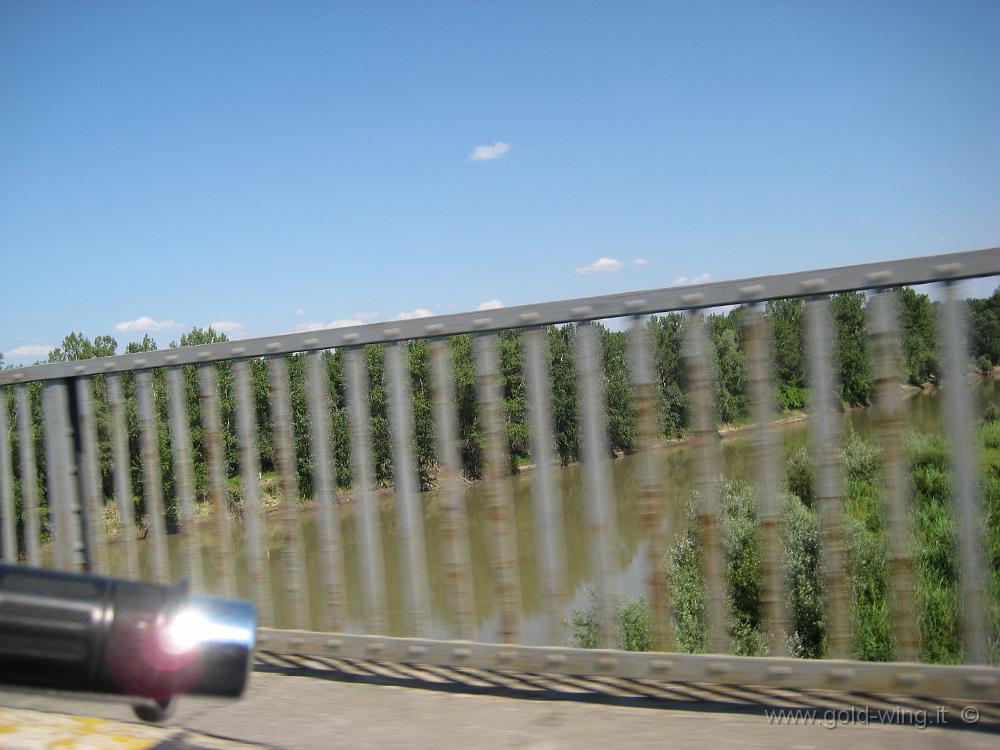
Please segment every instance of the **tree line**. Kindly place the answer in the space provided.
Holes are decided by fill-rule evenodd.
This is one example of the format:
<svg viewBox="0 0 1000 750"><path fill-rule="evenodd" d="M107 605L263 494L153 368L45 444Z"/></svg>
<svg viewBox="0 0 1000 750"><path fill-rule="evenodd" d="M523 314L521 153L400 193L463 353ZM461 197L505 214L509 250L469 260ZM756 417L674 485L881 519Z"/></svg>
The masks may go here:
<svg viewBox="0 0 1000 750"><path fill-rule="evenodd" d="M647 324L654 357L661 432L666 439L683 436L689 422L683 344L689 317L678 312L649 317ZM735 423L747 418L749 370L745 331L741 323L747 308L737 307L725 313L705 316L714 355L713 378L718 422ZM775 405L785 411L808 407L805 300L790 299L768 302L763 313L773 335ZM851 407L869 403L872 394L871 364L866 335L867 300L862 292L832 296L838 399ZM574 355L575 325L547 327L554 430L553 450L563 465L577 461L580 453L580 423ZM897 290L904 378L914 385L937 381L940 371L936 303L913 289ZM637 450L628 357L629 333L598 326L607 406L609 449L617 454ZM497 333L498 356L511 470L531 460L521 331L509 330ZM477 412L473 336L467 334L450 337L449 346L454 366L460 452L465 476L479 479L483 468L483 435ZM430 342L416 339L405 345L412 394L415 456L422 490L434 486L437 466L432 409ZM386 486L392 484L392 446L384 346L375 344L363 347L369 382L370 426L375 482ZM351 487L350 438L343 353L333 350L323 354L330 389L331 435L338 487ZM313 493L304 354L288 355L289 388L300 491L306 498ZM990 298L970 300L968 310L971 349L981 370L1000 364L1000 288ZM239 495L239 448L236 435L234 374L231 362L217 363L220 410L227 472L233 495ZM265 473L275 470L266 359L250 360L251 388L256 415L261 468ZM169 515L176 514L173 459L168 423L166 373L161 368L152 374L163 487ZM196 367L184 366L184 392L191 433L195 486L198 501L205 498L208 480ZM94 404L100 478L105 498L113 497L110 417L103 375L96 375ZM138 511L142 513L142 473L134 372L120 375L125 402L132 485ZM119 344L110 335L91 338L72 332L47 358L51 363L114 355ZM46 515L42 426L41 383L29 383L29 391L43 520ZM212 329L195 328L168 345L173 348L226 341L228 337ZM157 343L149 335L124 347L125 354L156 350ZM6 388L12 446L17 444L13 388ZM15 505L20 526L21 476L15 453Z"/></svg>

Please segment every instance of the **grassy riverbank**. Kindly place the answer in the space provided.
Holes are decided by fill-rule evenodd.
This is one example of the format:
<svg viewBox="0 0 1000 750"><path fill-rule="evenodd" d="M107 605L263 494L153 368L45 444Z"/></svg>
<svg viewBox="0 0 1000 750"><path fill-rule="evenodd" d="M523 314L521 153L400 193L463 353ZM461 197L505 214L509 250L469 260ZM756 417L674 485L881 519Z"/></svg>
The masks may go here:
<svg viewBox="0 0 1000 750"><path fill-rule="evenodd" d="M957 552L957 530L949 474L947 442L940 436L912 433L905 440L912 540L915 614L917 618L920 660L933 663L960 663L965 659L961 640L962 612ZM877 444L851 432L840 454L843 484L843 506L847 548L846 584L854 659L889 661L897 655L891 620L893 600L884 504L884 468ZM804 449L789 457L783 494L783 572L786 582L789 651L796 656L814 658L827 655L820 525L815 493L813 464ZM768 638L760 607L761 550L758 495L751 482L724 479L720 485L721 520L726 563L727 629L733 654L760 655L766 653ZM665 556L664 570L672 600L671 617L676 649L687 653L707 650L702 550L696 517L697 499L692 497L685 531ZM1000 411L990 407L980 428L984 560L994 626L990 634L995 657L999 650L997 624L1000 620ZM644 597L617 600L618 646L637 651L650 647L650 612ZM592 606L577 612L570 624L572 642L581 646L594 645L597 635Z"/></svg>

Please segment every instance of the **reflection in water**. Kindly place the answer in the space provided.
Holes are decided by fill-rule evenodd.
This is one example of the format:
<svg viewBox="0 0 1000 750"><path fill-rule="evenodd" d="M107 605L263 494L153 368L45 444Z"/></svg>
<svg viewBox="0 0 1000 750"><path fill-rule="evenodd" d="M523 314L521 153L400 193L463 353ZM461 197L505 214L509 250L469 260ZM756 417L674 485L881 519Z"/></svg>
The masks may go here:
<svg viewBox="0 0 1000 750"><path fill-rule="evenodd" d="M636 456L626 456L610 462L617 510L616 590L627 595L644 594L643 550L637 481L638 463ZM532 472L508 478L512 482L516 510L518 551L521 575L523 642L543 645L546 629L541 595L532 506ZM589 581L583 477L579 464L556 471L558 491L563 503L566 545L564 602L567 620L574 609L584 605ZM495 642L499 630L487 550L484 485L475 482L466 488L474 598L475 640ZM448 639L453 633L453 623L444 587L438 492L428 492L422 497L432 612L431 637ZM396 534L392 494L383 495L380 509L390 635L404 634L405 598L401 566L403 562ZM675 445L657 451L666 477L664 521L673 534L683 527L690 489L689 448ZM338 507L342 518L349 632L364 632L357 526L353 506L349 502ZM312 624L318 628L321 620L316 525L313 510L302 512ZM268 549L278 628L291 626L284 602L281 563L282 534L277 518L268 518ZM940 431L941 394L927 392L907 399L910 429L925 432ZM750 432L723 440L724 472L730 478L752 478ZM234 538L240 596L250 597L250 584L244 525L235 523ZM786 454L807 443L808 422L802 421L783 426L780 432ZM844 427L868 436L873 431L873 414L869 409L844 413ZM211 528L206 524L200 527L202 559L207 581L211 582ZM975 388L980 410L986 401L1000 397L1000 383L992 380ZM168 538L173 577L182 577L180 538L174 534ZM123 561L119 545L111 543L112 574L123 574ZM148 547L140 546L143 575L148 571Z"/></svg>

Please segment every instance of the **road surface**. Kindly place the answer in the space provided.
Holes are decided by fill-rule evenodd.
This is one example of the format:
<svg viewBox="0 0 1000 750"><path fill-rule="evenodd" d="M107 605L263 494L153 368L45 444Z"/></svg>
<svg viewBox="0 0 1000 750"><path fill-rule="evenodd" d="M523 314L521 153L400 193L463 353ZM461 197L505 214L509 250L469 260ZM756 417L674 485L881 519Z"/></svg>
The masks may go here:
<svg viewBox="0 0 1000 750"><path fill-rule="evenodd" d="M0 749L13 750L42 747L213 750L349 748L526 748L530 749L655 747L746 748L930 748L997 748L1000 737L1000 706L922 703L869 696L831 696L815 693L766 692L605 680L600 684L576 679L383 667L375 664L294 662L273 659L255 672L247 696L239 702L184 698L172 719L160 727L138 723L127 705L0 691Z"/></svg>

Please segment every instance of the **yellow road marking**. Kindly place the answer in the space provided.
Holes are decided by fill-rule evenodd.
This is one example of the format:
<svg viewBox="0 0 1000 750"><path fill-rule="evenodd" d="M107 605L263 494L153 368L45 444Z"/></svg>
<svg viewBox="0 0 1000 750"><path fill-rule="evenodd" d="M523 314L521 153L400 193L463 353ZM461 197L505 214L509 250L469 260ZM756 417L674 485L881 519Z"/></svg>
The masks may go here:
<svg viewBox="0 0 1000 750"><path fill-rule="evenodd" d="M179 726L167 727L102 719L98 718L25 709L0 707L0 750L37 750L42 747L57 750L151 750L171 740L183 742L184 746L204 750L259 750L261 746L202 735Z"/></svg>
<svg viewBox="0 0 1000 750"><path fill-rule="evenodd" d="M0 732L3 736L2 747L6 750L20 750L30 748L50 748L54 750L89 750L94 749L121 750L147 750L179 733L178 728L165 728L107 720L91 717L73 716L21 709L0 708Z"/></svg>

